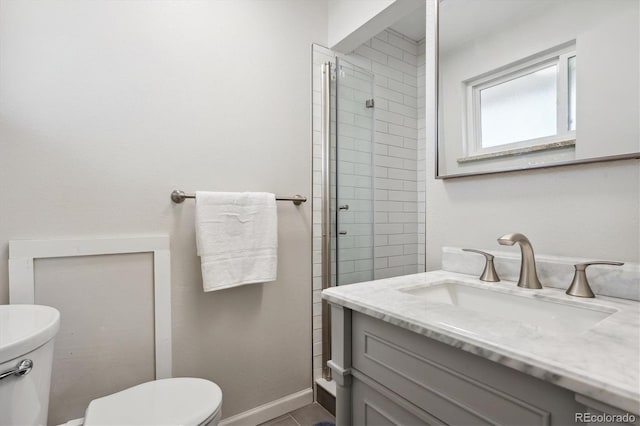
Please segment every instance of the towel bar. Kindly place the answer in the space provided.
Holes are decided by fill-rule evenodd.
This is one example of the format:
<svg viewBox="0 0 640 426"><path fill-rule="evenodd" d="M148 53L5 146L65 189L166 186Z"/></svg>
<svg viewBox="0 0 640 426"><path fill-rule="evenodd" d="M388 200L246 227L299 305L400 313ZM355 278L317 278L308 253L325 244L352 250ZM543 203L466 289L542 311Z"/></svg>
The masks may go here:
<svg viewBox="0 0 640 426"><path fill-rule="evenodd" d="M187 194L183 191L179 190L174 190L171 194L171 200L175 203L182 203L186 199L194 199L196 194ZM276 196L276 200L281 201L292 201L294 205L298 206L302 203L307 201L307 198L300 195L295 195L293 196Z"/></svg>

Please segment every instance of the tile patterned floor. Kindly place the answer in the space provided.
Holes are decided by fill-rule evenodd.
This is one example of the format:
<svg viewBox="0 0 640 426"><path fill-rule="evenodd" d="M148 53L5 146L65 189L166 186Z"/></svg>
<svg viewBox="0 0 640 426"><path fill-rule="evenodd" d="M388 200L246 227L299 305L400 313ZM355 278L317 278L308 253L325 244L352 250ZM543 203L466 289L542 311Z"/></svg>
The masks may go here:
<svg viewBox="0 0 640 426"><path fill-rule="evenodd" d="M275 419L269 421L257 426L311 426L317 423L324 422L330 422L335 423L335 418L319 404L314 403L288 413Z"/></svg>

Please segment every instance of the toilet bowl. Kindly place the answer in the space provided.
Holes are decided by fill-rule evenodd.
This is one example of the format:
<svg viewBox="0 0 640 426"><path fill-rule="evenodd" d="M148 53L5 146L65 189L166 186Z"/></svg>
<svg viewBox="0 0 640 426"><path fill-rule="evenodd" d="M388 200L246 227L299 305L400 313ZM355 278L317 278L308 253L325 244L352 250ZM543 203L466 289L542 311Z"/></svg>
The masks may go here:
<svg viewBox="0 0 640 426"><path fill-rule="evenodd" d="M222 391L214 382L197 378L171 378L147 382L104 397L93 400L87 408L84 419L78 419L67 422L64 426L104 426L123 425L132 426L155 425L216 426L221 416Z"/></svg>

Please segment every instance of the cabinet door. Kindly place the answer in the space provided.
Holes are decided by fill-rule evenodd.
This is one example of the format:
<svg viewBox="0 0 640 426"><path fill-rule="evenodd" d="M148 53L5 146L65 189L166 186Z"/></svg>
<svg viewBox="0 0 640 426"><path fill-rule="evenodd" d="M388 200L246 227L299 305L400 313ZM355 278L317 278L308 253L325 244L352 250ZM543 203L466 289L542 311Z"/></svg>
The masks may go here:
<svg viewBox="0 0 640 426"><path fill-rule="evenodd" d="M367 376L417 407L452 425L478 425L541 426L574 424L574 414L582 408L574 399L574 393L480 357L362 314L354 313L352 320L352 364L355 371Z"/></svg>
<svg viewBox="0 0 640 426"><path fill-rule="evenodd" d="M362 380L354 379L352 385L352 402L353 414L352 424L359 426L395 426L442 425L444 424L434 417L398 397L381 386L369 380L365 377L361 377Z"/></svg>

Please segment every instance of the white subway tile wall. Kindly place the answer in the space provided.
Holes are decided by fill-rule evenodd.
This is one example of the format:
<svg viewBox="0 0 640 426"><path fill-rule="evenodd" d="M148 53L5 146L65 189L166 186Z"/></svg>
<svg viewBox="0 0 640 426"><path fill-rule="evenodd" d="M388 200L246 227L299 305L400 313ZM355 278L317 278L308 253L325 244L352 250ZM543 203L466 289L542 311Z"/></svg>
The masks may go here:
<svg viewBox="0 0 640 426"><path fill-rule="evenodd" d="M347 62L338 60L336 98L338 143L337 150L337 199L338 207L337 216L340 234L337 238L337 250L338 262L335 270L339 285L374 280L374 248L373 244L374 208L373 150L374 110L366 107L366 101L373 98L374 74L352 66Z"/></svg>
<svg viewBox="0 0 640 426"><path fill-rule="evenodd" d="M344 57L348 62L374 74L374 125L373 146L367 149L367 115L355 113L362 107L360 98L357 105L342 104L353 110L339 112L339 123L350 125L346 133L340 128L339 159L342 172L349 173L339 181L343 197L349 197L350 213L339 218L350 238L340 237L339 283L369 280L372 268L374 280L423 271L425 266L425 117L425 64L424 41L418 43L390 30L386 30L359 47L351 54ZM319 295L321 288L321 133L320 122L321 100L321 64L330 61L334 64L336 55L330 50L314 44L313 49L313 289L313 378L321 377L322 365L321 321ZM370 208L371 196L374 201L374 239L371 238L371 215L367 214L366 207ZM371 253L371 244L375 245L373 259Z"/></svg>
<svg viewBox="0 0 640 426"><path fill-rule="evenodd" d="M347 58L355 63L369 68L375 75L375 133L374 138L375 194L375 245L374 278L378 279L418 272L424 268L424 260L419 260L420 238L418 234L420 213L418 204L419 194L418 188L424 189L424 178L419 175L419 123L424 124L424 119L418 119L419 76L418 57L420 44L387 29L358 48ZM424 65L421 73L424 77ZM419 186L419 176L422 180Z"/></svg>

